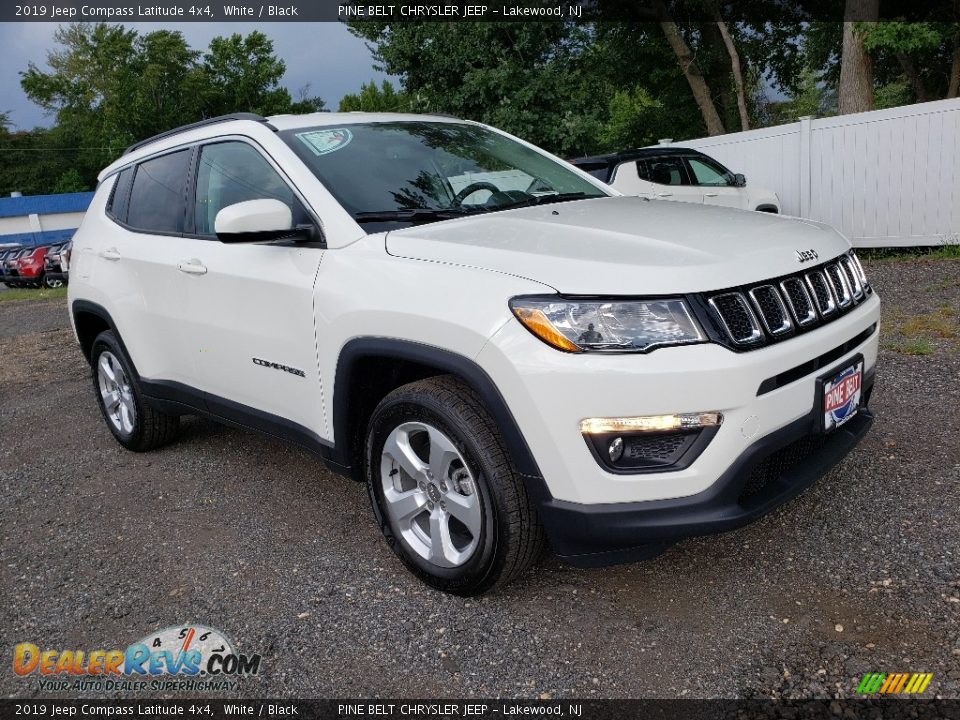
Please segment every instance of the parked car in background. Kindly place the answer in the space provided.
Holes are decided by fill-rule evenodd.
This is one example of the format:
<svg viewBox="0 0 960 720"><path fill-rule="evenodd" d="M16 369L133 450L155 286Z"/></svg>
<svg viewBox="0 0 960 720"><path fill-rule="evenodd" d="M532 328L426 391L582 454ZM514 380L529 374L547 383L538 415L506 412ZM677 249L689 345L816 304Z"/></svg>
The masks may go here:
<svg viewBox="0 0 960 720"><path fill-rule="evenodd" d="M631 150L605 155L572 159L571 163L595 176L624 194L664 200L675 200L774 213L782 211L779 198L772 190L756 187L747 187L746 178L741 174L732 172L712 158L694 149L671 147L657 147Z"/></svg>
<svg viewBox="0 0 960 720"><path fill-rule="evenodd" d="M17 268L17 260L25 254L30 253L28 248L17 247L7 252L0 262L0 274L2 274L2 280L8 287L15 287L19 286L19 274Z"/></svg>
<svg viewBox="0 0 960 720"><path fill-rule="evenodd" d="M18 254L22 249L18 247L8 248L0 250L0 283L5 283L6 262Z"/></svg>
<svg viewBox="0 0 960 720"><path fill-rule="evenodd" d="M24 249L12 259L8 259L5 264L4 282L11 287L42 287L45 283L45 276L44 259L51 246L41 246L37 247Z"/></svg>
<svg viewBox="0 0 960 720"><path fill-rule="evenodd" d="M53 246L49 249L44 259L44 275L43 282L46 287L51 288L60 287L68 282L69 253L72 245L72 241Z"/></svg>

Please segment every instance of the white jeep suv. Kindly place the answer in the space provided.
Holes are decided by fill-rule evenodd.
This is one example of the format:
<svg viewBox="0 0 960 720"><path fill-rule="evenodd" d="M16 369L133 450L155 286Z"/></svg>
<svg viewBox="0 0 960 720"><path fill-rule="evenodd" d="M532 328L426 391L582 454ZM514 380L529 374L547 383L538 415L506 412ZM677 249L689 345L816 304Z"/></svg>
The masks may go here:
<svg viewBox="0 0 960 720"><path fill-rule="evenodd" d="M206 120L138 143L102 172L96 195L75 238L68 306L77 339L93 370L96 397L110 431L125 448L145 452L173 439L183 414L201 414L297 443L369 488L374 514L391 548L415 574L434 587L460 594L480 593L514 579L533 562L547 539L556 555L576 565L591 566L649 558L685 536L723 531L745 524L796 495L850 451L873 423L867 404L873 384L880 305L846 239L825 225L767 214L624 197L581 170L494 128L446 117L325 113L267 118L243 114Z"/></svg>
<svg viewBox="0 0 960 720"><path fill-rule="evenodd" d="M781 213L780 201L775 191L754 185L748 186L744 175L732 172L714 159L694 149L669 146L657 146L598 156L578 158L570 161L575 165L591 173L625 195L634 195L659 200L671 200L729 207L773 213Z"/></svg>

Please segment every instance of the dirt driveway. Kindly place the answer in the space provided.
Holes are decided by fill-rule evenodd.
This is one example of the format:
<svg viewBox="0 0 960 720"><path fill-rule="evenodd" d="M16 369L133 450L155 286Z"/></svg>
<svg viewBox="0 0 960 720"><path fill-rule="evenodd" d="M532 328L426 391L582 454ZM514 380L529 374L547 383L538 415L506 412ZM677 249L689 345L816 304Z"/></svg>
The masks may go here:
<svg viewBox="0 0 960 720"><path fill-rule="evenodd" d="M885 302L883 348L873 405L879 420L858 449L802 497L750 527L721 536L689 540L646 564L587 571L565 567L549 559L501 594L469 601L426 590L401 568L374 528L365 489L331 474L309 455L277 442L203 420L187 419L180 442L153 453L137 455L119 449L98 415L87 369L73 341L63 302L0 302L0 653L0 694L36 696L36 680L17 678L9 670L14 644L27 641L51 648L122 648L157 628L193 621L222 629L242 651L263 653L262 672L235 693L249 697L451 696L576 697L849 697L865 671L933 671L929 693L960 698L960 356L956 313L960 303L960 261L871 262L867 271Z"/></svg>

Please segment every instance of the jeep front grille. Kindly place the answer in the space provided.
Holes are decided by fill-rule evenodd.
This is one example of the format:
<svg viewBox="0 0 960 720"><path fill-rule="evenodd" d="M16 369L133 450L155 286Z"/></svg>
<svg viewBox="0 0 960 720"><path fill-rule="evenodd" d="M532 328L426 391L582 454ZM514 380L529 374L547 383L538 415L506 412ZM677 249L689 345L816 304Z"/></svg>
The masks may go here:
<svg viewBox="0 0 960 720"><path fill-rule="evenodd" d="M774 336L781 336L793 330L793 323L789 315L785 304L778 290L772 285L762 285L749 290L748 293L767 332Z"/></svg>
<svg viewBox="0 0 960 720"><path fill-rule="evenodd" d="M722 324L728 336L739 345L748 345L758 343L763 339L763 333L755 316L744 296L739 291L715 296L709 299L708 303L714 311Z"/></svg>
<svg viewBox="0 0 960 720"><path fill-rule="evenodd" d="M816 271L807 273L805 277L814 299L818 313L824 319L836 314L837 310L836 300L823 270Z"/></svg>
<svg viewBox="0 0 960 720"><path fill-rule="evenodd" d="M805 327L816 322L818 316L812 298L803 281L797 277L790 277L780 283L781 289L789 307L792 315L796 319L798 326Z"/></svg>
<svg viewBox="0 0 960 720"><path fill-rule="evenodd" d="M829 322L863 302L872 293L855 258L850 253L823 265L771 281L706 295L706 302L722 332L738 349L750 349L781 340Z"/></svg>
<svg viewBox="0 0 960 720"><path fill-rule="evenodd" d="M839 264L827 265L825 271L828 279L837 302L840 309L846 309L852 304L853 300L852 292L848 284L844 271L840 268Z"/></svg>

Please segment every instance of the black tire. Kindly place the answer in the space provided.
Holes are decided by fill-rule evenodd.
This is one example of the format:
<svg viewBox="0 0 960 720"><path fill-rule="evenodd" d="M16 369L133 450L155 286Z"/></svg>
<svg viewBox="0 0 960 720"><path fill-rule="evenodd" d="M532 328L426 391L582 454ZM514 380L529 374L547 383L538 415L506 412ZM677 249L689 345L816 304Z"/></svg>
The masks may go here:
<svg viewBox="0 0 960 720"><path fill-rule="evenodd" d="M93 385L98 404L106 424L116 439L123 447L136 452L143 452L155 449L172 441L178 433L180 420L179 416L162 413L151 407L146 403L131 363L123 348L112 331L108 330L100 333L95 339L91 351L91 365L93 369ZM101 392L98 368L102 355L108 351L120 364L125 375L134 410L132 428L128 431L117 427L110 418Z"/></svg>
<svg viewBox="0 0 960 720"><path fill-rule="evenodd" d="M464 596L477 595L507 584L527 570L539 556L544 546L543 528L523 481L512 464L499 431L487 412L480 397L467 385L452 376L440 376L411 383L394 390L375 409L368 425L365 453L365 474L375 517L389 545L409 569L426 584L443 591ZM458 567L442 567L416 553L397 531L386 510L380 458L386 442L394 428L409 422L426 423L443 433L456 447L472 476L480 502L482 523L476 547L468 560Z"/></svg>

